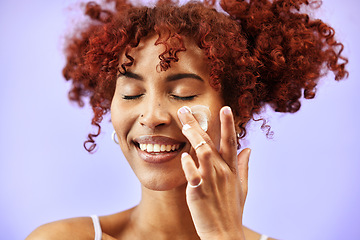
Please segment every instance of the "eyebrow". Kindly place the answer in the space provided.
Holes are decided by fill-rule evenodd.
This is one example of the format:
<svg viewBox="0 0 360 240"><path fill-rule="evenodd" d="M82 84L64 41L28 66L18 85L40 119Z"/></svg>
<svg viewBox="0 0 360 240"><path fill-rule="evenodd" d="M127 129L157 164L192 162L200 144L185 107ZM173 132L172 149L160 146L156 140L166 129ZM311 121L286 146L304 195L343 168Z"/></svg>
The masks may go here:
<svg viewBox="0 0 360 240"><path fill-rule="evenodd" d="M141 80L142 82L143 78L143 77L139 75L129 71L127 71L123 74L121 73L117 76L119 77L124 76L128 78L136 79L137 80Z"/></svg>
<svg viewBox="0 0 360 240"><path fill-rule="evenodd" d="M191 78L199 80L203 82L205 81L199 76L195 74L189 73L180 73L178 74L170 75L165 79L168 81L174 81L186 78Z"/></svg>
<svg viewBox="0 0 360 240"><path fill-rule="evenodd" d="M167 76L166 79L167 82L175 81L186 78L190 78L198 80L204 82L204 81L199 75L191 73L177 73L179 74L175 74ZM124 74L119 74L119 78L121 75L123 76L137 80L143 81L144 79L142 76L132 72L128 71Z"/></svg>

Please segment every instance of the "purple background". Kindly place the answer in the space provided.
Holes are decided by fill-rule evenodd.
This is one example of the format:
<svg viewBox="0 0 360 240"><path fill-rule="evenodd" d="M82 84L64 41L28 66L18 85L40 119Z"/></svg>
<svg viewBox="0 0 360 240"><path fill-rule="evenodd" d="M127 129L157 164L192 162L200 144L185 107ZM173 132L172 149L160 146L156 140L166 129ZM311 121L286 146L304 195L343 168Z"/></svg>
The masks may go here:
<svg viewBox="0 0 360 240"><path fill-rule="evenodd" d="M90 129L90 108L79 109L67 101L67 91L69 87L60 74L64 61L62 53L62 37L67 25L71 24L67 16L75 14L67 8L75 0L58 0L8 1L0 0L0 110L0 239L23 239L36 227L47 222L68 217L109 214L134 206L140 199L139 183L117 147L110 138L112 128L107 117L104 122L102 135L98 138L99 148L96 154L90 155L81 146ZM325 0L322 9L315 15L324 17L337 31L339 39L346 45L345 54L350 60L348 67L350 78L339 83L334 81L332 73L322 82L315 99L303 102L302 109L297 114L270 114L270 123L275 133L274 140L266 139L265 134L260 131L258 125L254 124L246 144L253 149L250 166L249 192L244 217L244 224L258 231L282 239L328 239L358 239L360 235L360 147L358 139L360 132L360 102L359 11L360 4L358 0Z"/></svg>

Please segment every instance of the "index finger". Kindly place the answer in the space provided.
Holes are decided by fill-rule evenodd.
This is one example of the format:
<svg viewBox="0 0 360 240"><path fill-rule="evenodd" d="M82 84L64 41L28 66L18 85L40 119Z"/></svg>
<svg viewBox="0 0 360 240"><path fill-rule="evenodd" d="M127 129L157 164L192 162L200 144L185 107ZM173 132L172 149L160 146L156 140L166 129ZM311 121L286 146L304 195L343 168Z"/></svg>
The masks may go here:
<svg viewBox="0 0 360 240"><path fill-rule="evenodd" d="M179 118L183 125L182 133L188 140L193 148L203 173L210 173L213 168L211 155L212 157L214 153L218 155L218 153L215 149L214 145L212 141L205 131L200 127L195 118L187 107L183 107L179 109L179 115L178 113Z"/></svg>
<svg viewBox="0 0 360 240"><path fill-rule="evenodd" d="M207 134L200 126L196 119L193 115L190 108L186 106L182 106L178 111L178 116L183 126L187 125L194 131L190 131L193 133L191 134L187 134L186 136L190 142L193 147L194 147L201 142L204 141L212 147L213 147L213 144L210 138Z"/></svg>

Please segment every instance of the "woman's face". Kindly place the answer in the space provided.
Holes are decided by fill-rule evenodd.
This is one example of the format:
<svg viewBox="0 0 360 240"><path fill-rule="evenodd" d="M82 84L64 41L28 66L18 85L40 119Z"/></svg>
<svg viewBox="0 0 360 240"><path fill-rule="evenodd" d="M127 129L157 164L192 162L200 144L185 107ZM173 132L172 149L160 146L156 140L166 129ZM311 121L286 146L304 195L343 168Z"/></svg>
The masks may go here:
<svg viewBox="0 0 360 240"><path fill-rule="evenodd" d="M220 93L210 86L208 65L205 60L205 56L201 49L194 44L185 40L186 51L178 54L180 60L176 63L171 63L171 67L165 71L158 71L159 56L166 48L162 45L154 46L157 36L153 36L141 41L138 47L132 50L129 54L135 59L133 65L127 69L127 75L121 75L117 80L116 88L111 107L111 119L119 140L119 144L126 158L140 181L145 187L155 190L169 190L185 184L186 180L181 165L180 157L182 152L188 152L196 160L196 155L189 142L181 132L182 125L177 116L178 109L183 106L203 105L209 108L211 113L207 133L219 149L220 139L220 127L219 112L224 103ZM127 60L122 55L120 64Z"/></svg>

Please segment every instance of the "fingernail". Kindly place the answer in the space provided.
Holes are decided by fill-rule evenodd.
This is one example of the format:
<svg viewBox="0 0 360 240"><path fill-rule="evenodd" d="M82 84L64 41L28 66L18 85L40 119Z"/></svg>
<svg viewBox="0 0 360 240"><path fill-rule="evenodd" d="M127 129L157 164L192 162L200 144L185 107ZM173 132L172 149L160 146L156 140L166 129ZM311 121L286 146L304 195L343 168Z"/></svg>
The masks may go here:
<svg viewBox="0 0 360 240"><path fill-rule="evenodd" d="M188 106L184 106L182 107L177 111L182 114L186 113L190 113L191 111L191 110Z"/></svg>
<svg viewBox="0 0 360 240"><path fill-rule="evenodd" d="M225 109L223 110L224 114L229 115L231 115L231 108L227 106L223 108Z"/></svg>
<svg viewBox="0 0 360 240"><path fill-rule="evenodd" d="M186 152L183 152L181 156L181 158L183 158L187 156L188 155L190 155Z"/></svg>
<svg viewBox="0 0 360 240"><path fill-rule="evenodd" d="M186 125L183 125L183 130L185 130L185 131L191 128L192 127L188 124L184 124Z"/></svg>

